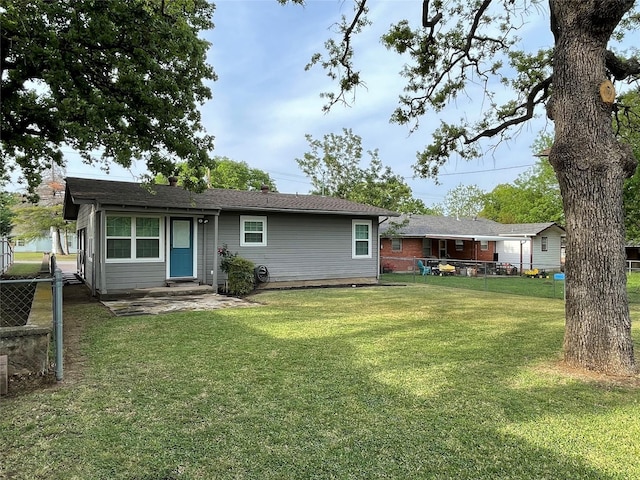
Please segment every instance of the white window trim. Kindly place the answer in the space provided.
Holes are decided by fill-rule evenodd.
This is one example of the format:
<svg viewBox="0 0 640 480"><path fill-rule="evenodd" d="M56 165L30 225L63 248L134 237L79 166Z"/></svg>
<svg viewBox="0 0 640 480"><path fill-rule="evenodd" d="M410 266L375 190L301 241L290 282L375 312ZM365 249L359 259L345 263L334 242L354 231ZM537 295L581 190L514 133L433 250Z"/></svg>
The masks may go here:
<svg viewBox="0 0 640 480"><path fill-rule="evenodd" d="M267 216L248 216L240 215L240 246L247 247L258 247L267 246ZM262 242L245 242L245 233L246 233L244 228L247 221L262 222L263 227L262 234ZM251 233L256 233L254 232L248 232Z"/></svg>
<svg viewBox="0 0 640 480"><path fill-rule="evenodd" d="M152 263L163 262L165 258L164 224L165 224L163 217L155 215L135 215L127 213L110 213L104 216L104 234L105 242L104 255L106 263ZM139 239L136 235L136 218L155 218L159 220L159 256L154 258L136 258L136 239ZM108 217L127 217L131 219L131 237L125 237L115 236L109 237L107 234L107 230L106 226ZM127 238L131 240L131 258L107 258L107 243L108 239L123 239ZM157 237L138 237L141 239L154 239Z"/></svg>
<svg viewBox="0 0 640 480"><path fill-rule="evenodd" d="M480 243L480 247L481 251L488 251L489 249L489 241L487 240L481 240Z"/></svg>
<svg viewBox="0 0 640 480"><path fill-rule="evenodd" d="M357 259L372 258L372 220L357 220L353 219L352 222L352 259ZM361 242L365 240L360 239L356 239L356 226L363 225L368 226L369 236L367 240L368 244L368 251L367 255L356 255L356 246L357 242Z"/></svg>
<svg viewBox="0 0 640 480"><path fill-rule="evenodd" d="M402 252L403 248L403 239L401 238L392 238L391 241L391 250L394 252ZM399 244L399 248L394 248L394 240L398 242Z"/></svg>

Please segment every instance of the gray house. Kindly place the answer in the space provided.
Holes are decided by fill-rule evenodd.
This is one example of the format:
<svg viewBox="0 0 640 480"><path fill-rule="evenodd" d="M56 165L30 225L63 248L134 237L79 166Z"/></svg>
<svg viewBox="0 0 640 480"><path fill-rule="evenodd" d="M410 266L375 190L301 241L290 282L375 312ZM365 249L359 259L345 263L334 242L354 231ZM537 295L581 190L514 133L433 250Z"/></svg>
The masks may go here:
<svg viewBox="0 0 640 480"><path fill-rule="evenodd" d="M217 287L225 282L225 274L219 270L220 261L218 251L223 247L267 269L270 287L342 284L372 284L377 282L379 269L378 226L387 217L398 215L394 212L337 198L312 195L283 194L267 191L247 191L210 189L200 194L191 193L178 186L154 185L67 177L63 218L77 221L78 255L78 273L97 295L126 293L136 289L164 286L169 283L190 281Z"/></svg>

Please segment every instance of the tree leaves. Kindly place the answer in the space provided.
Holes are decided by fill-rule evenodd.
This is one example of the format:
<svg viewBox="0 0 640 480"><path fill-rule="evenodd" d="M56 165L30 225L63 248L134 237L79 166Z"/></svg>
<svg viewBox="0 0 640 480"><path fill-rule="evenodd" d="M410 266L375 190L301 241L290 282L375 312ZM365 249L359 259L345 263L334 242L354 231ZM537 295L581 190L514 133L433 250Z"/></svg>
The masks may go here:
<svg viewBox="0 0 640 480"><path fill-rule="evenodd" d="M121 1L117 0L61 0L56 2L17 0L7 5L2 22L2 146L4 153L1 166L3 175L17 166L32 193L40 181L40 173L51 164L63 164L61 148L64 143L77 150L86 163L101 163L106 166L112 161L128 168L133 160L144 160L152 173L171 174L173 159L178 157L195 167L206 160L214 140L203 132L197 106L212 96L206 81L215 79L215 74L205 60L208 43L197 36L198 32L212 27L213 6L202 0L178 0L171 2L148 0Z"/></svg>

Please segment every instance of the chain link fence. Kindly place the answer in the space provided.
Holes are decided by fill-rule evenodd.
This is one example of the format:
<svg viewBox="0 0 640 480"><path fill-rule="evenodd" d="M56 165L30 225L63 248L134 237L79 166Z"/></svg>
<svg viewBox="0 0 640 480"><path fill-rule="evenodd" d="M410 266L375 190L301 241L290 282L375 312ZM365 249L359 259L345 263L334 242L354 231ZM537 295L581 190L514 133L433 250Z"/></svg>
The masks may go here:
<svg viewBox="0 0 640 480"><path fill-rule="evenodd" d="M449 259L381 257L380 268L380 281L384 283L414 283L499 293L512 294L544 298L564 299L565 295L565 283L562 268L558 265L537 264L532 267L527 264L515 264L495 262L468 261ZM633 304L640 304L640 270L635 268L629 262L627 280L627 291L629 302ZM446 264L448 268L441 268Z"/></svg>
<svg viewBox="0 0 640 480"><path fill-rule="evenodd" d="M19 362L23 364L29 364L29 359L21 358L29 355L29 351L34 349L30 346L22 347L20 338L25 338L42 328L52 340L55 353L54 365L57 380L63 380L63 337L62 298L63 280L62 271L58 268L53 254L44 264L40 274L32 278L0 276L0 355L9 355L10 364L12 356L20 358Z"/></svg>
<svg viewBox="0 0 640 480"><path fill-rule="evenodd" d="M4 277L0 281L0 327L14 327L26 325L28 320L37 284L36 279L23 279L12 277Z"/></svg>
<svg viewBox="0 0 640 480"><path fill-rule="evenodd" d="M560 265L547 265L539 264L534 267L524 263L515 264L503 262L470 261L451 259L381 257L381 282L389 282L412 283L508 294L516 294L546 298L563 299L565 294L564 276Z"/></svg>

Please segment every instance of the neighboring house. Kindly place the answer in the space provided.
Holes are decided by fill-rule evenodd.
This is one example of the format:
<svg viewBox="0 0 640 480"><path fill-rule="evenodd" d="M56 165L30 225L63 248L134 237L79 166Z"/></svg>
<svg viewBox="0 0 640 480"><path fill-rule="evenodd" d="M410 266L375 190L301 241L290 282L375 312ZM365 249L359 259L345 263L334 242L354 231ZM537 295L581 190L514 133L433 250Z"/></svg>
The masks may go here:
<svg viewBox="0 0 640 480"><path fill-rule="evenodd" d="M447 261L454 263L457 259L460 263L501 264L508 264L518 272L528 269L561 270L564 256L563 238L566 231L554 222L530 224L502 224L486 219L458 219L450 217L413 215L395 220L400 226L396 227L391 223L387 222L381 226L381 263L383 268L395 271L413 271L415 267L415 259L423 259L431 264Z"/></svg>
<svg viewBox="0 0 640 480"><path fill-rule="evenodd" d="M222 247L268 269L271 287L341 284L372 284L377 282L379 269L378 225L381 217L398 216L394 212L333 197L276 193L267 191L247 191L210 189L200 194L191 193L178 186L153 185L67 177L63 218L77 221L78 253L78 272L97 295L125 293L135 289L165 286L168 282L193 281L218 287L224 283L225 276L219 269L218 249Z"/></svg>
<svg viewBox="0 0 640 480"><path fill-rule="evenodd" d="M55 230L48 233L44 231L41 237L29 241L17 238L13 240L14 242L14 252L51 252L55 251L57 240L57 233ZM69 254L73 254L77 253L76 246L77 242L75 232L63 235L62 243L66 243L66 252Z"/></svg>

